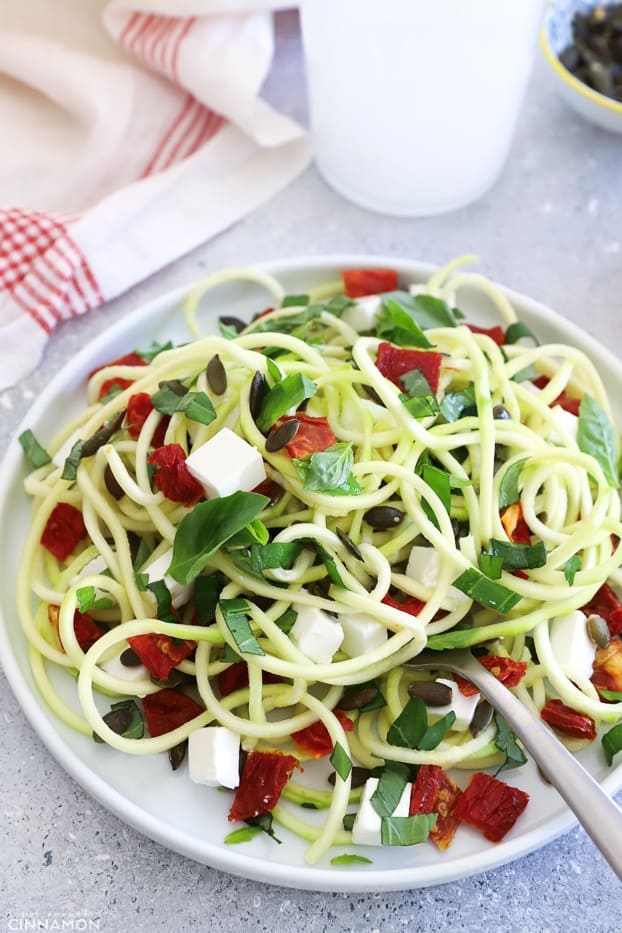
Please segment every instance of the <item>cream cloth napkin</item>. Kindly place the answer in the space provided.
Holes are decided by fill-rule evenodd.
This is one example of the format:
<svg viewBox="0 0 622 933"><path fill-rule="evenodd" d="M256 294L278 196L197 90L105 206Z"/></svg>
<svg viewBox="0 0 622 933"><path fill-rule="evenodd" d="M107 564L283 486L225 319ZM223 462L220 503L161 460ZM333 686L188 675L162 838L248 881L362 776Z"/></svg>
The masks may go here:
<svg viewBox="0 0 622 933"><path fill-rule="evenodd" d="M292 5L284 0L47 0L0 0L0 389L8 387L36 368L50 333L57 324L96 307L229 226L289 183L309 163L309 141L300 126L274 111L258 94L273 56L272 10Z"/></svg>

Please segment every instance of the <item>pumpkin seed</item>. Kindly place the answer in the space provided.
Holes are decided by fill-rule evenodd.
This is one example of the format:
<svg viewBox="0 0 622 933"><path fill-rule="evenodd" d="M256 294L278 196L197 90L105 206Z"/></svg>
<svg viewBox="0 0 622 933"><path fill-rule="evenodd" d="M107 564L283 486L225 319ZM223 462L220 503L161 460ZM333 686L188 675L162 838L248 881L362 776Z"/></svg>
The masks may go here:
<svg viewBox="0 0 622 933"><path fill-rule="evenodd" d="M120 427L125 415L125 409L115 415L112 419L89 438L84 443L81 450L81 458L92 457L101 447L109 441L112 436Z"/></svg>
<svg viewBox="0 0 622 933"><path fill-rule="evenodd" d="M150 678L151 682L158 687L165 688L176 687L188 682L191 678L183 672L173 668L170 672L169 676L165 679L160 679L151 674Z"/></svg>
<svg viewBox="0 0 622 933"><path fill-rule="evenodd" d="M352 555L360 561L364 562L364 558L359 548L352 540L349 535L339 528L336 528L336 533L341 542Z"/></svg>
<svg viewBox="0 0 622 933"><path fill-rule="evenodd" d="M409 685L408 692L411 697L419 697L428 707L438 707L450 705L452 697L452 690L448 685L440 683L436 681L426 681L422 682L415 682Z"/></svg>
<svg viewBox="0 0 622 933"><path fill-rule="evenodd" d="M251 382L249 392L249 407L251 415L255 421L258 417L266 390L266 385L262 372L256 371Z"/></svg>
<svg viewBox="0 0 622 933"><path fill-rule="evenodd" d="M494 713L493 707L486 699L482 698L476 708L469 728L473 737L475 737L485 730L489 726L492 721Z"/></svg>
<svg viewBox="0 0 622 933"><path fill-rule="evenodd" d="M129 705L112 710L102 717L107 726L118 735L122 735L128 728L130 724L132 713ZM93 731L93 739L99 743L104 743L104 740Z"/></svg>
<svg viewBox="0 0 622 933"><path fill-rule="evenodd" d="M209 386L216 395L223 395L227 388L227 377L225 368L218 354L215 354L210 360L207 366L206 375Z"/></svg>
<svg viewBox="0 0 622 933"><path fill-rule="evenodd" d="M126 667L135 667L140 666L142 662L138 655L134 652L132 648L127 648L121 653L120 658L121 664Z"/></svg>
<svg viewBox="0 0 622 933"><path fill-rule="evenodd" d="M350 773L351 783L351 788L353 789L364 786L366 782L371 776L371 772L366 768L359 766L353 766ZM336 773L332 772L327 779L328 783L334 786L336 779ZM339 708L342 708L341 703Z"/></svg>
<svg viewBox="0 0 622 933"><path fill-rule="evenodd" d="M386 530L397 526L402 522L405 513L399 509L391 506L376 506L366 511L363 516L363 520L372 527L378 530Z"/></svg>
<svg viewBox="0 0 622 933"><path fill-rule="evenodd" d="M346 692L342 697L339 703L339 708L343 710L352 710L359 709L371 702L377 697L379 691L375 685L370 684L351 691Z"/></svg>
<svg viewBox="0 0 622 933"><path fill-rule="evenodd" d="M375 389L371 386L369 386L364 384L361 386L368 397L377 404L384 406L384 402Z"/></svg>
<svg viewBox="0 0 622 933"><path fill-rule="evenodd" d="M492 411L494 419L499 420L508 420L511 418L510 414L506 408L502 404L498 404L493 407Z"/></svg>
<svg viewBox="0 0 622 933"><path fill-rule="evenodd" d="M610 645L611 637L610 632L606 622L599 614L591 614L587 620L587 629L590 639L600 648L606 648Z"/></svg>
<svg viewBox="0 0 622 933"><path fill-rule="evenodd" d="M235 329L237 333L241 333L245 329L247 325L244 321L234 316L220 316L219 319L219 323L227 327L231 327Z"/></svg>
<svg viewBox="0 0 622 933"><path fill-rule="evenodd" d="M188 745L188 741L184 739L184 741L173 747L168 750L168 755L170 764L173 771L176 771L181 765L185 759Z"/></svg>
<svg viewBox="0 0 622 933"><path fill-rule="evenodd" d="M272 428L266 439L265 448L267 452L276 452L280 450L293 440L299 430L300 424L299 420L293 419L282 423L278 426Z"/></svg>
<svg viewBox="0 0 622 933"><path fill-rule="evenodd" d="M109 464L105 467L104 476L104 483L107 490L114 499L117 500L121 499L125 494L123 489L117 480Z"/></svg>

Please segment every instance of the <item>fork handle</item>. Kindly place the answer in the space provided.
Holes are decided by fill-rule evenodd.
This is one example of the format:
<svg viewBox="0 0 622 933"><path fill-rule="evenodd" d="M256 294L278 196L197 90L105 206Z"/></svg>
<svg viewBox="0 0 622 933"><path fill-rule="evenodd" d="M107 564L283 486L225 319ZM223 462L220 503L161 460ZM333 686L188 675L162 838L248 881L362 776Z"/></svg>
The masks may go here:
<svg viewBox="0 0 622 933"><path fill-rule="evenodd" d="M466 674L501 714L520 738L527 750L576 816L617 875L622 881L622 811L616 803L552 732L541 722L504 686L491 674L468 652L460 652L460 661L458 665L458 652L452 652L456 660L456 667L459 673ZM440 658L435 663L437 668L440 664Z"/></svg>

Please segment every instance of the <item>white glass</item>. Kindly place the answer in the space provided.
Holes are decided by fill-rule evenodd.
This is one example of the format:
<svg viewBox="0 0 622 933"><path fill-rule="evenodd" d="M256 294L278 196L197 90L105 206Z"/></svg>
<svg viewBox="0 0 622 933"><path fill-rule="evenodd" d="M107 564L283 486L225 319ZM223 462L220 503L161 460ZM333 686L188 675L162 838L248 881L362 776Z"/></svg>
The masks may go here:
<svg viewBox="0 0 622 933"><path fill-rule="evenodd" d="M545 0L302 0L301 11L315 161L327 181L352 201L384 213L407 216L430 215L461 207L483 194L496 181L508 155L530 70Z"/></svg>

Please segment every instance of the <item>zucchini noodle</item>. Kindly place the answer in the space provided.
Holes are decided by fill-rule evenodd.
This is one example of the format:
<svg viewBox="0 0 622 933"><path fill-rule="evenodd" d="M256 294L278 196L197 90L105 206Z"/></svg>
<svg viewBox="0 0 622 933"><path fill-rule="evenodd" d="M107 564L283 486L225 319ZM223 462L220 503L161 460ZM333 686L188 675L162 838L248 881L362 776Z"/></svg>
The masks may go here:
<svg viewBox="0 0 622 933"><path fill-rule="evenodd" d="M212 275L191 290L183 307L191 342L116 361L90 376L84 412L60 429L48 448L56 456L73 439L73 471L53 460L35 469L25 482L35 507L17 578L17 607L28 645L34 681L51 710L67 725L128 755L163 753L183 744L195 730L218 724L240 736L244 749L291 753L304 763L314 754L293 735L319 723L349 763L372 770L390 762L476 770L504 761L495 720L475 734L450 722L434 748L396 742L394 725L409 703L409 686L434 679L408 667L426 646L439 652L439 674L444 648L469 647L527 667L514 692L535 714L554 699L599 725L622 718L621 699L603 700L588 670L580 673L555 652L554 624L591 604L604 585L622 583L622 515L617 480L618 436L598 371L580 349L557 343L533 346L506 296L483 276L464 272L461 258L410 289L379 300L374 319L361 329L340 281L326 283L307 296L286 298L282 284L266 273L237 268ZM190 577L179 577L178 554L189 516L206 502L203 494L188 503L159 480L153 450L181 450L184 460L227 428L262 457L267 482L256 488L271 499L242 532L224 537ZM351 771L336 766L334 789L306 787L304 777L287 784L272 817L310 842L309 862L353 840L342 819L361 799L361 788L351 787ZM204 710L160 735L119 734L108 715L112 701L146 700L164 689L178 689ZM266 290L274 307L238 331L229 322L218 336L201 331L200 299L220 284L244 280ZM345 631L365 621L379 637L364 649L316 654L295 623L307 612ZM463 288L479 290L514 342L495 341L490 329L469 328L455 308ZM81 514L85 531L67 556L57 557L44 542L61 502ZM164 655L188 643L165 680L158 678L140 653L126 664L128 649L151 635ZM298 447L296 431L281 445L269 441L288 419L326 427L330 441ZM438 382L418 363L391 375L379 362L388 345L396 357L416 351L439 360ZM268 418L265 400L294 381L306 392ZM614 630L592 649L594 668L612 674L606 659L620 640ZM200 617L199 580L216 592L210 618ZM79 446L119 416L111 432L86 455ZM100 629L89 642L81 636L75 620L85 616ZM306 823L294 808L301 805L321 810L322 822ZM370 684L377 704L345 703ZM154 396L167 388L180 403L156 408ZM138 396L147 400L138 426L129 416ZM191 415L191 395L211 412L207 418ZM244 616L245 636L231 623L231 606ZM423 295L427 316L419 331L416 304ZM234 663L246 674L224 690ZM254 563L271 546L279 560ZM516 520L527 526L528 538L515 538ZM67 701L66 684L75 682L75 703ZM142 659L144 666L131 678L125 675ZM176 604L174 582L186 585ZM339 702L350 712L346 730ZM165 563L155 581L148 571ZM429 724L441 718L430 705ZM405 377L420 377L415 390Z"/></svg>

